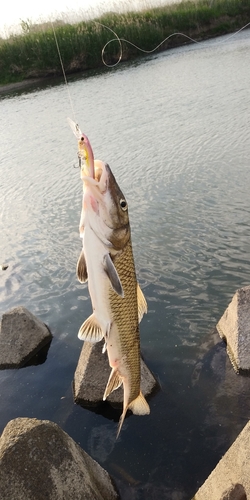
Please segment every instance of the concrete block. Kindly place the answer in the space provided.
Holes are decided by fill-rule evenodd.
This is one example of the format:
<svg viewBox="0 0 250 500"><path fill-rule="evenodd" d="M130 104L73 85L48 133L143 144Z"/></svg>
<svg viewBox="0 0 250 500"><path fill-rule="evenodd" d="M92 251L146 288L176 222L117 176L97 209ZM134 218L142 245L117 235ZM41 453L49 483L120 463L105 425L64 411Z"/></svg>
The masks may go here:
<svg viewBox="0 0 250 500"><path fill-rule="evenodd" d="M233 366L236 372L243 370L250 370L250 286L245 287L237 290L231 302L218 323L216 327L221 338L225 340L227 344L227 351Z"/></svg>
<svg viewBox="0 0 250 500"><path fill-rule="evenodd" d="M103 401L103 397L111 370L108 360L107 352L102 353L103 342L102 341L95 344L84 342L74 377L73 388L75 402L84 405L94 406ZM150 395L154 389L158 387L158 383L152 373L141 358L141 388L142 392L146 397ZM113 407L120 407L123 402L123 385L119 388L112 393L111 393L107 400Z"/></svg>
<svg viewBox="0 0 250 500"><path fill-rule="evenodd" d="M24 366L32 357L36 355L38 351L51 341L52 337L51 333L46 325L23 306L14 308L3 314L0 327L0 369L13 368L18 368Z"/></svg>
<svg viewBox="0 0 250 500"><path fill-rule="evenodd" d="M119 496L108 473L83 450L55 423L48 421L26 418L18 418L9 422L2 433L0 440L0 498L6 500L81 500L85 499L98 500L108 499L117 500Z"/></svg>
<svg viewBox="0 0 250 500"><path fill-rule="evenodd" d="M245 500L250 497L250 421L249 421L232 445L223 457L193 498L193 500Z"/></svg>

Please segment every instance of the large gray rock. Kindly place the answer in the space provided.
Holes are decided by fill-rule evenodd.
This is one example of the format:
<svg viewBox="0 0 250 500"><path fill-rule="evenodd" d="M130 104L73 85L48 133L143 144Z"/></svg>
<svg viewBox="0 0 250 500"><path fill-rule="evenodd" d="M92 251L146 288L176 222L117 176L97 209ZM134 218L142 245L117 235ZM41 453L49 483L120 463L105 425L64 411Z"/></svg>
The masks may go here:
<svg viewBox="0 0 250 500"><path fill-rule="evenodd" d="M0 327L0 369L13 368L18 368L23 366L44 346L51 341L52 337L51 333L46 325L37 318L23 306L19 306L3 314Z"/></svg>
<svg viewBox="0 0 250 500"><path fill-rule="evenodd" d="M193 500L245 500L250 497L250 422L248 422L238 437L201 487L193 498Z"/></svg>
<svg viewBox="0 0 250 500"><path fill-rule="evenodd" d="M107 352L102 353L103 342L99 342L95 344L84 342L74 377L73 389L75 402L81 404L90 405L95 405L103 401L103 397L111 370L108 360ZM141 388L143 395L147 397L152 393L154 389L158 388L158 383L153 375L142 359L141 360ZM111 393L107 399L114 407L123 405L123 385L121 387Z"/></svg>
<svg viewBox="0 0 250 500"><path fill-rule="evenodd" d="M237 290L231 302L216 326L220 337L227 341L227 351L233 366L236 372L243 370L250 370L250 286L245 287Z"/></svg>
<svg viewBox="0 0 250 500"><path fill-rule="evenodd" d="M19 418L9 422L6 426L0 439L0 499L5 500L117 500L118 495L107 472L74 442L59 426L52 422L26 418Z"/></svg>

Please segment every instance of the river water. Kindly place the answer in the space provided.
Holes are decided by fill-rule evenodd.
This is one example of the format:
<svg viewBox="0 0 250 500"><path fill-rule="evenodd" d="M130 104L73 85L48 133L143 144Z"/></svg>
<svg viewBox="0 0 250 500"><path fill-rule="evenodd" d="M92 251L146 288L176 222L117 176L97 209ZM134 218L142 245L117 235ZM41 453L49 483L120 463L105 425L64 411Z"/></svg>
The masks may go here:
<svg viewBox="0 0 250 500"><path fill-rule="evenodd" d="M116 479L123 499L190 499L247 422L250 412L249 390L250 379L235 374L227 357L225 346L214 329L236 290L250 283L250 211L249 200L250 178L249 160L250 152L250 67L249 62L250 30L233 37L222 37L160 53L136 62L123 64L112 70L106 69L69 79L69 89L77 120L90 139L96 156L108 162L128 201L135 261L138 277L148 302L148 312L141 324L141 347L144 359L159 381L160 391L150 399L151 415L143 417L132 416L126 419L119 440L115 442L117 423L103 415L101 407L96 413L74 404L71 385L82 345L77 336L78 328L91 311L88 289L76 280L75 269L81 246L78 231L82 191L76 155L76 141L66 122L67 115L73 119L66 86L62 81L46 83L1 96L0 207L0 263L10 266L0 273L1 314L14 306L23 305L50 326L53 338L45 363L16 370L0 371L1 431L9 420L21 416L53 420L65 430Z"/></svg>

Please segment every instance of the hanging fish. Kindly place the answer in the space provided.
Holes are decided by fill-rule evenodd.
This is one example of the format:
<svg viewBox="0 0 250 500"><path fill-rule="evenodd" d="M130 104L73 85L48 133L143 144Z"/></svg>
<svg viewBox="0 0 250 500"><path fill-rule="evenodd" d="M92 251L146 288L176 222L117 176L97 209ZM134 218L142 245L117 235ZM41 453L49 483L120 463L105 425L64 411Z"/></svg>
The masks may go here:
<svg viewBox="0 0 250 500"><path fill-rule="evenodd" d="M104 339L110 365L112 369L103 398L105 400L109 394L123 384L124 395L123 402L123 411L119 422L117 438L120 432L127 410L139 415L149 414L150 409L140 389L140 346L139 323L143 315L147 310L146 300L137 282L133 256L127 202L116 181L108 164L94 159L93 155L94 174L90 167L87 174L82 175L83 185L83 208L80 225L85 228L81 234L83 246L77 265L77 275L80 282L88 281L88 286L92 304L93 313L82 325L78 334L79 339L95 343Z"/></svg>

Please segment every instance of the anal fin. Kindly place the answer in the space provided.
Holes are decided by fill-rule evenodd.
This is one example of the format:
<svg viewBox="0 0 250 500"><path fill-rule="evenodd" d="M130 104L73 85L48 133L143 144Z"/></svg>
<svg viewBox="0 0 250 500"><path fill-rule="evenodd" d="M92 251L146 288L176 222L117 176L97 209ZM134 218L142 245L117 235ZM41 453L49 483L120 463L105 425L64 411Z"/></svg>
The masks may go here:
<svg viewBox="0 0 250 500"><path fill-rule="evenodd" d="M87 341L93 343L99 342L103 337L104 336L101 327L95 317L94 313L88 318L87 318L80 328L78 334L78 338L81 340Z"/></svg>
<svg viewBox="0 0 250 500"><path fill-rule="evenodd" d="M108 382L104 393L103 400L107 400L105 399L115 390L120 387L122 383L122 379L119 374L117 370L117 368L113 368L110 374Z"/></svg>

